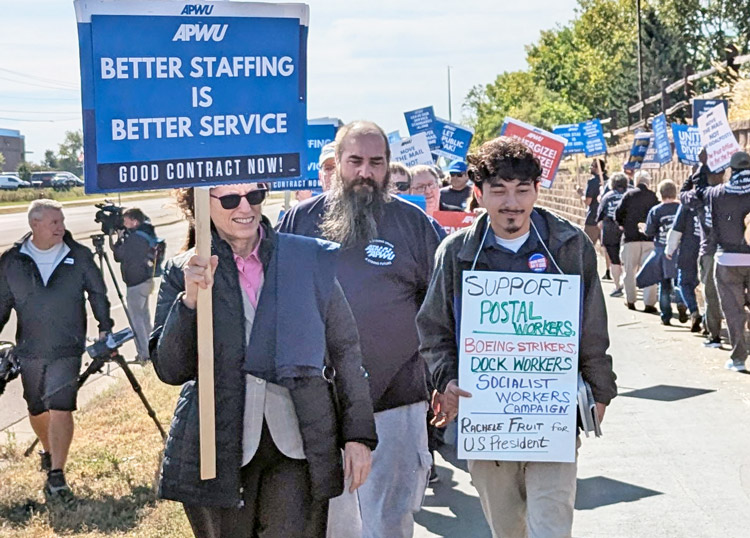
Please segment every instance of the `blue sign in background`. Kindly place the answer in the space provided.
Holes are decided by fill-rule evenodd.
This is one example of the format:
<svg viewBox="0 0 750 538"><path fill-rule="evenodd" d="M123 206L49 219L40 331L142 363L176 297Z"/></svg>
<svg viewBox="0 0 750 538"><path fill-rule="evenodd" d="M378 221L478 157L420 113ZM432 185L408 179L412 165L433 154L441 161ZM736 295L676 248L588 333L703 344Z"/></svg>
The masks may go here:
<svg viewBox="0 0 750 538"><path fill-rule="evenodd" d="M463 126L439 118L435 118L434 125L434 129L437 139L437 146L432 152L452 160L457 159L465 160L467 154L473 137L473 132L469 129Z"/></svg>
<svg viewBox="0 0 750 538"><path fill-rule="evenodd" d="M654 137L654 142L656 153L656 158L661 167L672 160L672 149L668 134L667 122L665 114L661 113L653 118L652 126Z"/></svg>
<svg viewBox="0 0 750 538"><path fill-rule="evenodd" d="M339 126L334 124L308 124L306 128L307 146L303 168L307 172L301 177L290 179L283 179L277 180L272 183L272 190L298 190L317 189L321 187L319 180L319 159L322 147L334 140Z"/></svg>
<svg viewBox="0 0 750 538"><path fill-rule="evenodd" d="M671 124L676 153L679 161L686 165L696 165L700 164L699 157L702 145L699 127L673 123Z"/></svg>
<svg viewBox="0 0 750 538"><path fill-rule="evenodd" d="M698 118L716 106L720 104L724 105L725 112L728 116L728 101L723 99L715 99L711 100L699 99L695 99L692 101L693 109L693 125L698 126Z"/></svg>
<svg viewBox="0 0 750 538"><path fill-rule="evenodd" d="M431 150L435 150L439 145L435 129L435 116L433 106L406 112L404 114L410 136L423 132L427 132L428 142Z"/></svg>
<svg viewBox="0 0 750 538"><path fill-rule="evenodd" d="M598 118L581 123L585 139L585 157L591 157L606 154L607 150L606 140L604 134L601 122Z"/></svg>
<svg viewBox="0 0 750 538"><path fill-rule="evenodd" d="M569 124L554 126L552 133L565 138L567 142L563 154L566 155L581 153L585 153L585 141L581 123L574 124Z"/></svg>
<svg viewBox="0 0 750 538"><path fill-rule="evenodd" d="M635 169L639 169L644 160L650 144L651 133L637 133L634 138L633 144L631 150L628 160L624 165L624 168Z"/></svg>
<svg viewBox="0 0 750 538"><path fill-rule="evenodd" d="M91 15L91 23L79 23L82 81L87 193L172 188L189 186L300 177L304 164L306 113L306 29L296 18ZM205 29L202 40L186 35L183 24ZM125 78L107 78L119 65ZM160 72L155 58L164 58ZM271 73L275 56L276 76ZM137 62L139 58L155 59ZM222 67L221 58L228 58ZM152 76L148 77L149 61Z"/></svg>
<svg viewBox="0 0 750 538"><path fill-rule="evenodd" d="M553 128L553 133L566 139L567 143L564 150L564 155L583 153L588 157L605 154L607 150L606 141L601 123L599 119L594 119L588 121L572 124L559 125Z"/></svg>

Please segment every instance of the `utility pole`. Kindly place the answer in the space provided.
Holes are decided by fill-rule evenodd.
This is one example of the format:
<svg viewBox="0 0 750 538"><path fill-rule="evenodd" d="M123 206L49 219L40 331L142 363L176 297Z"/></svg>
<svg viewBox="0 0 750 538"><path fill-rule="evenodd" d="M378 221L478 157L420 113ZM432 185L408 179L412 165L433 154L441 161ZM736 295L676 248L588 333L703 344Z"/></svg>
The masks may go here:
<svg viewBox="0 0 750 538"><path fill-rule="evenodd" d="M448 92L448 117L449 121L452 121L452 110L451 87L451 67L447 65L447 70Z"/></svg>
<svg viewBox="0 0 750 538"><path fill-rule="evenodd" d="M638 83L638 94L639 102L642 102L644 98L643 91L643 69L642 46L641 0L636 0L637 18L637 53ZM644 109L642 107L640 113L640 118L643 119Z"/></svg>

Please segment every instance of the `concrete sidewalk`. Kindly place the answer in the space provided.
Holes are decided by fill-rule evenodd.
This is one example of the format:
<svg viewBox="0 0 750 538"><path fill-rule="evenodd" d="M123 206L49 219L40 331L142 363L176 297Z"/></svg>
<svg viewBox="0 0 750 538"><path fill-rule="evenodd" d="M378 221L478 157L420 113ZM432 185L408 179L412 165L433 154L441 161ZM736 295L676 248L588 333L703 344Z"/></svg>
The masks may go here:
<svg viewBox="0 0 750 538"><path fill-rule="evenodd" d="M750 465L747 454L750 438L747 415L750 404L750 376L724 370L728 350L707 349L702 346L702 338L689 332L688 326L661 327L658 316L626 310L622 299L607 298L611 347L620 394L609 407L603 425L604 437L584 439L579 455L578 491L573 535L578 538L747 537L750 533L743 515L750 499ZM429 490L422 510L417 517L416 537L484 538L491 536L463 462L455 461L455 447L445 445L437 459L441 482ZM604 282L606 296L613 290L612 284Z"/></svg>

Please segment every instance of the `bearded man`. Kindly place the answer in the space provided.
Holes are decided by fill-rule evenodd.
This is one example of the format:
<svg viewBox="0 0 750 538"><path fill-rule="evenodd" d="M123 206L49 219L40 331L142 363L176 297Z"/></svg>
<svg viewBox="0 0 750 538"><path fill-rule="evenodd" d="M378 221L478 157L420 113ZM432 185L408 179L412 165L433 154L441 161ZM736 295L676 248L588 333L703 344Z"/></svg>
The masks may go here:
<svg viewBox="0 0 750 538"><path fill-rule="evenodd" d="M368 372L379 443L373 454L372 471L366 483L358 489L354 504L332 502L330 530L345 528L345 536L353 536L353 529L361 524L363 538L413 536L414 515L420 508L431 464L427 443L426 418L428 399L424 363L418 352L419 343L415 319L429 284L433 268L433 259L439 239L427 216L417 207L388 194L390 152L386 134L374 122L356 121L340 129L335 140L336 174L330 191L299 204L284 216L278 231L328 239L342 244L337 275L356 320L361 342L364 366ZM361 513L361 522L350 519Z"/></svg>

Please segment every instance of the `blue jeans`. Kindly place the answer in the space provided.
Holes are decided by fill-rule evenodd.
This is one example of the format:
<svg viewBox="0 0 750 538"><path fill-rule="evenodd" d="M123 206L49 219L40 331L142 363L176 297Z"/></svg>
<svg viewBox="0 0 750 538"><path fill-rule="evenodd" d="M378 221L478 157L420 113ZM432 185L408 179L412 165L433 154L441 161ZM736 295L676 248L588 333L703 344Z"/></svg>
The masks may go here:
<svg viewBox="0 0 750 538"><path fill-rule="evenodd" d="M695 292L698 284L697 273L694 277L692 273L693 272L680 270L678 272L678 277L679 295L686 306L691 313L699 314L699 310Z"/></svg>
<svg viewBox="0 0 750 538"><path fill-rule="evenodd" d="M672 310L671 305L673 301L678 304L684 304L680 298L676 296L672 279L663 279L659 284L659 294L660 316L663 321L669 321L672 317Z"/></svg>

